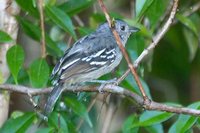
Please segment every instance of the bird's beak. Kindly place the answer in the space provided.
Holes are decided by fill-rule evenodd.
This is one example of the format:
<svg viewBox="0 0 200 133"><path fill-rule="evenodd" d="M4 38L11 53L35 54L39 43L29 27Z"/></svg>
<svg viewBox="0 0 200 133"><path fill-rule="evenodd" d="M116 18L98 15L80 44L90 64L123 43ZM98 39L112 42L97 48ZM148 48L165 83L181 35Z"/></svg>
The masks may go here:
<svg viewBox="0 0 200 133"><path fill-rule="evenodd" d="M136 27L131 26L130 25L129 30L131 33L140 31L140 29Z"/></svg>

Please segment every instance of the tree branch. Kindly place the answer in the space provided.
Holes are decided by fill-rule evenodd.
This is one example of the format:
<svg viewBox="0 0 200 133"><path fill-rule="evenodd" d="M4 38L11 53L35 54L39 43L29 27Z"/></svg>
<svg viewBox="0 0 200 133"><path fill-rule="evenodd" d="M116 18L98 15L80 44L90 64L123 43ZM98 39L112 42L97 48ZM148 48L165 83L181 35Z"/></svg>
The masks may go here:
<svg viewBox="0 0 200 133"><path fill-rule="evenodd" d="M193 109L189 108L179 107L171 106L151 101L147 106L146 110L150 110L163 111L180 114L185 114L189 115L200 116L200 110ZM21 93L24 94L29 95L29 94L33 96L38 95L46 94L52 91L52 87L46 88L40 88L42 89L36 88L32 88L18 85L4 84L2 85L0 85L0 90L4 90L8 91ZM127 97L129 97L134 100L140 105L143 105L143 98L140 96L132 92L127 89L123 88L119 86L113 85L107 85L103 88L103 92L107 92L116 94L123 95ZM66 87L65 91L74 92L99 92L98 88L100 87L98 86L80 86L73 90L71 89L67 89Z"/></svg>
<svg viewBox="0 0 200 133"><path fill-rule="evenodd" d="M43 4L43 0L38 0L38 4L40 15L40 20L41 34L41 50L42 58L45 58L46 56L46 50L45 37L45 33L44 18Z"/></svg>
<svg viewBox="0 0 200 133"><path fill-rule="evenodd" d="M173 20L175 16L178 5L178 0L174 0L174 4L173 5L172 10L168 19L164 25L158 33L153 39L153 42L144 50L143 51L140 55L136 60L134 63L134 66L137 67L138 65L142 60L145 56L149 54L149 52L155 48L155 46L157 46L159 41L161 40L164 35L168 30L173 21Z"/></svg>
<svg viewBox="0 0 200 133"><path fill-rule="evenodd" d="M200 2L195 3L193 6L191 6L190 10L185 11L183 14L185 16L189 16L200 9Z"/></svg>
<svg viewBox="0 0 200 133"><path fill-rule="evenodd" d="M138 66L141 62L150 52L152 50L157 46L159 42L162 38L166 32L167 32L175 17L176 12L178 5L178 1L180 0L174 0L174 1L170 15L168 19L164 25L153 38L153 42L145 49L143 51L140 55L134 62L134 68L137 68ZM130 70L129 68L122 76L118 81L120 82L129 74Z"/></svg>
<svg viewBox="0 0 200 133"><path fill-rule="evenodd" d="M115 27L113 22L112 21L104 4L102 0L98 0L99 4L101 8L104 13L108 23L109 23L109 26L115 38L116 42L120 49L125 59L132 74L135 79L136 82L140 90L144 100L144 105L147 100L148 102L148 98L145 92L140 80L139 81L139 77L132 63L130 58L129 57L127 52L122 43L118 33L117 32L114 27Z"/></svg>

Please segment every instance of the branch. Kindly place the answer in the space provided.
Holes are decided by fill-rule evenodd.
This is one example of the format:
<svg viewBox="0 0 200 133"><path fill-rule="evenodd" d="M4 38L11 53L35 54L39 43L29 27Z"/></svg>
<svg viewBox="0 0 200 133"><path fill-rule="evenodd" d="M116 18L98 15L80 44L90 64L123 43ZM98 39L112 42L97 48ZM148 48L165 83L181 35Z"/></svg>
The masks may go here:
<svg viewBox="0 0 200 133"><path fill-rule="evenodd" d="M41 34L41 53L43 58L47 57L46 56L46 49L45 38L45 34L44 19L43 4L43 0L38 0L38 4L40 15L40 20Z"/></svg>
<svg viewBox="0 0 200 133"><path fill-rule="evenodd" d="M174 0L173 6L169 17L168 19L164 25L158 33L153 39L153 42L148 46L149 47L145 49L136 60L134 63L134 66L137 67L138 65L142 60L145 56L149 54L149 52L155 48L155 46L157 46L159 41L161 40L164 35L168 30L173 21L173 20L175 16L178 5L178 0Z"/></svg>
<svg viewBox="0 0 200 133"><path fill-rule="evenodd" d="M199 2L197 3L196 3L192 6L190 6L191 8L182 14L185 16L189 16L200 9L200 2Z"/></svg>
<svg viewBox="0 0 200 133"><path fill-rule="evenodd" d="M145 103L148 99L148 98L145 92L140 80L139 81L139 77L132 63L130 58L129 57L127 52L122 43L118 33L117 32L114 27L115 27L114 24L113 22L112 24L112 21L104 4L102 0L98 0L99 4L101 8L104 13L110 28L115 38L116 42L120 49L123 55L124 56L129 68L131 71L132 75L133 75L138 86L144 99L144 105Z"/></svg>
<svg viewBox="0 0 200 133"><path fill-rule="evenodd" d="M151 101L147 106L146 110L150 110L163 111L180 114L185 114L189 115L200 116L200 110L192 109L188 108L171 106ZM52 87L46 88L40 88L42 89L36 88L32 88L18 85L4 84L2 85L0 85L0 90L4 90L13 92L17 92L28 95L40 95L49 93L52 89ZM107 85L103 88L103 92L113 93L116 94L123 95L127 97L129 97L134 100L140 105L143 105L143 98L140 96L132 92L127 89L114 85ZM65 91L74 92L99 92L98 87L99 89L99 86L95 87L96 86L79 86L81 87L77 87L75 90L69 89L66 88Z"/></svg>
<svg viewBox="0 0 200 133"><path fill-rule="evenodd" d="M191 5L189 10L188 8L185 12L181 13L184 15L183 16L187 17L191 15L200 9L200 2L196 3L192 6ZM173 23L174 26L178 21L177 18Z"/></svg>
<svg viewBox="0 0 200 133"><path fill-rule="evenodd" d="M180 0L174 0L173 6L169 17L165 24L164 25L153 38L153 42L145 49L143 51L140 55L134 62L134 68L137 68L138 66L141 62L150 52L152 50L157 46L159 42L168 30L173 21L175 17L176 12L178 5L178 1ZM130 67L122 76L118 81L120 82L129 74L130 70Z"/></svg>

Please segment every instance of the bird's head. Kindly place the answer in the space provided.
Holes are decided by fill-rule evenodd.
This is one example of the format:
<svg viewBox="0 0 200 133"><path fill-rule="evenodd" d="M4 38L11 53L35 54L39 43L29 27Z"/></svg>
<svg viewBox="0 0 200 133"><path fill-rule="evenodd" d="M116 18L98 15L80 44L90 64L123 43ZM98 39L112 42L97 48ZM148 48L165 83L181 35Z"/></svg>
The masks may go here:
<svg viewBox="0 0 200 133"><path fill-rule="evenodd" d="M117 19L118 20L113 21L115 22L114 27L115 29L118 33L120 37L123 44L127 44L126 43L129 37L132 33L140 31L138 30L140 29L133 26L128 25L125 21ZM110 33L110 29L108 23L106 22L102 24L98 27L97 31L101 31Z"/></svg>

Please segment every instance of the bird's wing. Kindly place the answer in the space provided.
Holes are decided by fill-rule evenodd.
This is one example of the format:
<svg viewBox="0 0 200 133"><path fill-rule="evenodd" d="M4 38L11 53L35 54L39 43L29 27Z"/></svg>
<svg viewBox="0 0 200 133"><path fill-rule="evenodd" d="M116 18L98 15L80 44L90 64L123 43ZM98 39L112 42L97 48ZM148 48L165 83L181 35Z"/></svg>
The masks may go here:
<svg viewBox="0 0 200 133"><path fill-rule="evenodd" d="M116 45L115 41L111 40L112 39L108 37L96 36L86 36L75 43L73 47L66 51L64 55L59 61L56 65L52 73L52 77L54 77L55 84L61 80L66 80L70 78L72 76L87 73L98 69L107 65L107 66L111 64L114 60L116 57ZM107 45L110 47L105 47L105 45Z"/></svg>

